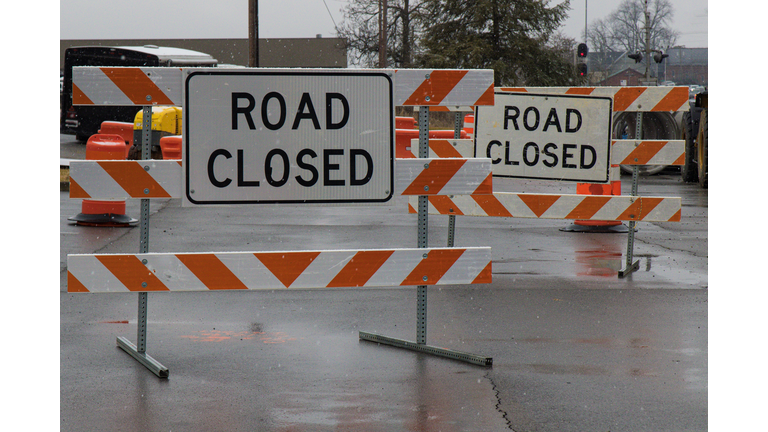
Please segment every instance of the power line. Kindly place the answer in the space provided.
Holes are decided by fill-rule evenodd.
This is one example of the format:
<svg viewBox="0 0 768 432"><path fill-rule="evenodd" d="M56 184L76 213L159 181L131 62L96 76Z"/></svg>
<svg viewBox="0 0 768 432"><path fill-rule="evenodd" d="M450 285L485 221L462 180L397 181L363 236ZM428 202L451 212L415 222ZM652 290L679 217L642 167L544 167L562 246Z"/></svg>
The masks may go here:
<svg viewBox="0 0 768 432"><path fill-rule="evenodd" d="M323 0L324 6L325 4L326 9L328 12L331 19L334 24L334 28L337 28L337 26L333 17L327 4L326 0Z"/></svg>

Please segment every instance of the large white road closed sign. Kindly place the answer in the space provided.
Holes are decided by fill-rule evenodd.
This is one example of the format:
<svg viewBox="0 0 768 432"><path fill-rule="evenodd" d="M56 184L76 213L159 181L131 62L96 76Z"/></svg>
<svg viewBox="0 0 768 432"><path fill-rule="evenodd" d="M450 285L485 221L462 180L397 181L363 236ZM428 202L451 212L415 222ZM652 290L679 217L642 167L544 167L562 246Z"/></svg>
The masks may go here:
<svg viewBox="0 0 768 432"><path fill-rule="evenodd" d="M247 69L187 70L184 80L184 130L183 137L184 205L287 203L329 204L360 203L374 204L392 202L394 190L394 115L392 78L385 73L374 71Z"/></svg>
<svg viewBox="0 0 768 432"><path fill-rule="evenodd" d="M609 182L612 107L612 98L571 95L541 95L526 93L512 93L496 92L494 106L478 106L475 118L475 157L491 157L493 176L506 177L602 183Z"/></svg>

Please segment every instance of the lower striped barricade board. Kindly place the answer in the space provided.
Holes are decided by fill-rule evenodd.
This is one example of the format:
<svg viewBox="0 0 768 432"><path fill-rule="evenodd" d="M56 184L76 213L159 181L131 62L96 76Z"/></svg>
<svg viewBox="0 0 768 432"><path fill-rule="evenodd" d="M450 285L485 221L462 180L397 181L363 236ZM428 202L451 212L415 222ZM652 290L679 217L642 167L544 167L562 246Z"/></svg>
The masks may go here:
<svg viewBox="0 0 768 432"><path fill-rule="evenodd" d="M181 291L243 290L367 287L379 287L491 283L491 247L472 247L468 248L420 248L406 249L255 252L163 253L129 254L87 254L67 255L67 292L148 292Z"/></svg>
<svg viewBox="0 0 768 432"><path fill-rule="evenodd" d="M677 222L681 220L681 197L655 197L592 195L569 195L497 192L490 195L429 196L429 214L504 217L616 221ZM416 213L417 197L409 197L409 213Z"/></svg>

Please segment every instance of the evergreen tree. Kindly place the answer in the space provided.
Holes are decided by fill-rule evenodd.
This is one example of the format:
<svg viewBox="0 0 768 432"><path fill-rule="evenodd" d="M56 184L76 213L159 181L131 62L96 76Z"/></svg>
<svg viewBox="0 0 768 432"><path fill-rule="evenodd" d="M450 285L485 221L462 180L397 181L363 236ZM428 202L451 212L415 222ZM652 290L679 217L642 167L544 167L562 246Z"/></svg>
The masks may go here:
<svg viewBox="0 0 768 432"><path fill-rule="evenodd" d="M562 44L557 43L557 30L566 17L570 6L569 0L555 6L549 7L550 0L425 0L422 4L426 8L428 19L425 23L421 41L421 53L417 55L416 65L426 68L494 69L495 86L511 85L544 86L570 85L575 77L573 62L563 50Z"/></svg>

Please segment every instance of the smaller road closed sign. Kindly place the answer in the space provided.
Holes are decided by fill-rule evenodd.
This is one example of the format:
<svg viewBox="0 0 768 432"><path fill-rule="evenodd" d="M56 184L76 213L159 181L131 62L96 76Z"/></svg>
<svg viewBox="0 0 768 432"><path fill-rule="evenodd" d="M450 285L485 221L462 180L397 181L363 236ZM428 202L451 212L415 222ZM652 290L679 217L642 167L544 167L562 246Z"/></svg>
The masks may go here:
<svg viewBox="0 0 768 432"><path fill-rule="evenodd" d="M190 69L184 80L184 132L183 137L184 205L249 204L279 203L292 204L390 204L394 195L394 125L393 86L391 77L382 72L334 70L224 69Z"/></svg>
<svg viewBox="0 0 768 432"><path fill-rule="evenodd" d="M603 183L609 182L612 110L612 98L574 95L544 95L525 93L496 92L494 106L478 106L475 118L475 157L487 157L492 159L493 176L535 179Z"/></svg>

